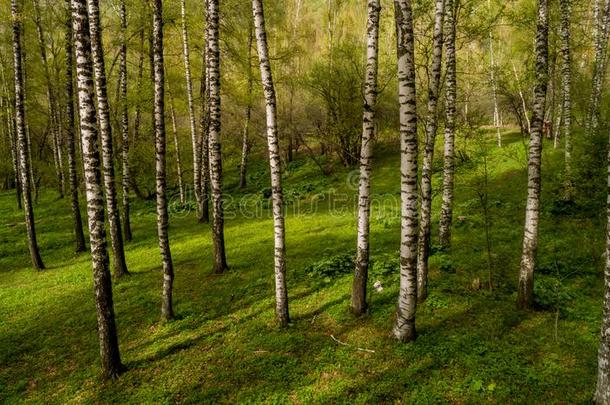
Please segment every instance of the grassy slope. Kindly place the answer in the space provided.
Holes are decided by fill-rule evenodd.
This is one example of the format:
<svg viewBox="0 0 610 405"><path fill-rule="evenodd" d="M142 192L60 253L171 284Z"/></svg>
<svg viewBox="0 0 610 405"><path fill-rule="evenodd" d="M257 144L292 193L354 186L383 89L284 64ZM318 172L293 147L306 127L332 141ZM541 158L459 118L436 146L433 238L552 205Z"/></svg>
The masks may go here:
<svg viewBox="0 0 610 405"><path fill-rule="evenodd" d="M525 197L525 153L519 136L512 134L502 150L491 147L489 189L493 223L495 291L471 291L473 278L486 279L487 265L481 211L476 192L482 174L480 157L458 168L455 216L465 216L455 227L453 252L431 258L431 297L418 311L419 340L403 346L389 338L397 294L397 274L371 276L384 282L384 292L371 294L371 315L365 319L354 319L347 310L352 277L345 275L321 284L306 276L306 266L326 256L355 250L355 231L353 173L343 172L322 180L313 164L293 165L286 179L286 191L302 197L297 211L292 204L287 218L287 246L292 324L287 331L275 328L273 309L272 224L265 209L262 218L247 218L239 214L227 220L226 235L230 273L221 276L210 274L210 229L195 223L194 214L173 213L170 238L176 267L175 301L178 320L159 326L161 278L153 205L138 202L133 217L135 241L127 246L127 259L133 276L113 285L122 355L130 370L117 381L102 383L98 378L98 351L89 256L73 255L67 202L56 201L50 192L43 195L37 209L40 244L48 270L37 274L29 269L22 214L15 209L13 194L0 194L0 401L72 403L117 401L134 403L275 402L334 402L367 403L380 401L429 402L581 402L589 400L594 386L601 293L599 261L604 235L602 226L590 220L552 217L547 202L555 199L553 189L545 187L541 233L540 262L561 273L561 310L555 338L555 311L517 312L514 305ZM373 185L374 197L384 202L383 209L373 210L372 257L397 253L399 243L398 192L398 147L387 142L378 148ZM265 162L259 161L252 170L252 193L266 182ZM545 179L552 179L559 154L545 151ZM234 189L236 171L229 166L227 185L235 202L240 196ZM480 145L470 140L467 148L474 157ZM350 345L346 346L334 342L330 335Z"/></svg>

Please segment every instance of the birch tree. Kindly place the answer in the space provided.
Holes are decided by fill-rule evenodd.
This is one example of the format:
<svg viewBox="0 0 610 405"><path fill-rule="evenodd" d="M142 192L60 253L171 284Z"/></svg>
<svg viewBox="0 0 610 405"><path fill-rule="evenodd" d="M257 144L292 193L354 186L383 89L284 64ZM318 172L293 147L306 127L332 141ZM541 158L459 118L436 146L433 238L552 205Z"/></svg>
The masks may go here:
<svg viewBox="0 0 610 405"><path fill-rule="evenodd" d="M169 222L166 191L166 144L164 102L164 74L163 39L162 0L153 0L153 45L154 87L154 114L156 167L157 226L159 243L163 268L162 319L169 320L174 317L172 301L172 296L174 273L170 247L168 228Z"/></svg>
<svg viewBox="0 0 610 405"><path fill-rule="evenodd" d="M536 82L534 90L534 104L532 112L528 165L528 188L522 252L519 277L518 298L518 307L522 309L531 308L533 304L534 269L535 267L538 237L541 179L541 162L543 127L546 94L548 81L548 0L538 0L538 7L536 41Z"/></svg>
<svg viewBox="0 0 610 405"><path fill-rule="evenodd" d="M60 133L61 126L59 117L58 106L58 102L53 84L53 79L50 72L47 54L47 48L46 41L41 19L41 13L39 0L34 0L34 6L35 12L34 19L39 43L39 47L46 84L46 89L50 122L50 126L52 137L52 146L54 163L58 185L58 191L61 199L65 193L65 183L63 167L63 162L61 150Z"/></svg>
<svg viewBox="0 0 610 405"><path fill-rule="evenodd" d="M366 295L369 261L370 195L370 180L372 168L373 147L376 128L376 116L379 30L379 18L381 7L379 0L368 0L367 38L367 62L364 85L364 97L360 160L359 199L358 209L357 242L356 264L351 298L351 309L354 314L361 315L365 313L367 309Z"/></svg>
<svg viewBox="0 0 610 405"><path fill-rule="evenodd" d="M453 202L454 180L455 164L454 160L455 156L455 132L457 88L456 59L455 39L456 35L456 5L454 5L454 0L446 0L445 9L445 39L446 61L445 88L445 122L444 145L444 160L442 194L442 205L440 215L439 240L442 246L449 247L451 243L451 233L453 214Z"/></svg>
<svg viewBox="0 0 610 405"><path fill-rule="evenodd" d="M400 257L400 288L398 300L396 321L393 330L394 337L403 342L411 341L416 339L416 332L415 319L417 302L418 198L417 172L418 168L418 153L416 95L416 86L412 5L411 0L394 0L398 63L397 61L400 129L400 140L401 162L400 166L401 180L401 234Z"/></svg>
<svg viewBox="0 0 610 405"><path fill-rule="evenodd" d="M70 0L65 0L67 11L65 30L65 49L66 53L65 68L65 94L66 98L65 127L68 163L68 178L73 225L75 237L75 248L76 252L82 252L86 251L85 239L79 201L79 186L77 165L74 99L73 73L74 65L74 45L71 13Z"/></svg>
<svg viewBox="0 0 610 405"><path fill-rule="evenodd" d="M119 8L121 27L120 64L119 68L121 120L121 129L122 151L121 155L122 165L122 190L123 226L123 230L126 241L132 241L132 234L130 218L130 202L129 195L131 187L130 153L129 127L128 96L127 46L127 16L125 0L121 0Z"/></svg>
<svg viewBox="0 0 610 405"><path fill-rule="evenodd" d="M184 206L186 202L185 192L184 188L182 170L182 165L181 161L180 148L178 138L178 133L174 103L173 95L171 91L170 85L168 80L167 84L168 88L168 96L170 100L170 115L172 123L172 130L175 153L176 164L178 181L180 201L181 205Z"/></svg>
<svg viewBox="0 0 610 405"><path fill-rule="evenodd" d="M604 0L603 9L601 7L601 0L596 0L594 4L594 13L595 19L594 23L595 29L595 39L594 46L595 58L592 83L592 88L586 125L586 134L591 135L596 134L599 124L599 111L604 80L606 75L607 59L607 51L609 35L610 13L610 0Z"/></svg>
<svg viewBox="0 0 610 405"><path fill-rule="evenodd" d="M253 0L252 2L255 30L262 82L266 105L267 138L271 177L273 216L274 221L275 269L276 313L277 322L284 327L289 323L288 297L286 283L285 233L283 195L281 181L281 167L280 150L278 141L276 95L272 74L268 51L264 13L262 0Z"/></svg>
<svg viewBox="0 0 610 405"><path fill-rule="evenodd" d="M104 182L105 186L107 211L113 253L114 273L117 278L129 274L126 264L116 190L115 185L113 143L110 116L110 110L108 102L105 66L102 39L102 34L100 26L99 7L98 0L87 0L90 26L91 45L95 76L95 86L97 99L102 147Z"/></svg>
<svg viewBox="0 0 610 405"><path fill-rule="evenodd" d="M14 105L15 121L15 127L19 160L19 167L26 227L27 231L28 245L33 267L38 270L43 270L45 267L40 255L36 234L34 213L32 203L30 186L32 177L31 174L30 150L26 132L26 122L24 84L22 45L22 24L23 18L22 11L23 3L19 0L11 0L12 32L12 42L14 67L15 107Z"/></svg>
<svg viewBox="0 0 610 405"><path fill-rule="evenodd" d="M212 199L212 236L214 248L214 261L213 268L215 273L224 273L228 268L226 258L224 236L224 220L222 186L222 168L220 134L221 129L220 88L220 65L219 42L219 0L207 0L206 28L207 32L207 71L209 83L209 133L208 138L210 163L210 179Z"/></svg>
<svg viewBox="0 0 610 405"><path fill-rule="evenodd" d="M196 200L198 218L199 222L203 222L202 182L201 175L202 175L200 145L200 140L196 131L196 125L194 104L193 97L193 89L190 62L190 54L186 10L186 0L181 0L181 15L182 33L183 55L185 71L185 76L187 93L189 120L192 141L193 159L193 168L194 192Z"/></svg>
<svg viewBox="0 0 610 405"><path fill-rule="evenodd" d="M2 97L5 101L3 111L5 114L6 125L10 148L13 171L17 205L18 209L22 209L21 183L20 176L19 160L18 141L16 134L13 109L10 104L15 105L14 100L11 100L11 94L9 90L9 86L7 76L5 73L4 60L0 58L0 78L2 81L2 87L3 93Z"/></svg>
<svg viewBox="0 0 610 405"><path fill-rule="evenodd" d="M607 205L606 249L605 254L606 258L604 276L604 300L600 339L600 343L598 351L598 361L597 380L596 387L593 399L596 404L605 405L610 404L610 149L608 155L608 179L609 191Z"/></svg>
<svg viewBox="0 0 610 405"><path fill-rule="evenodd" d="M75 45L78 99L80 115L80 127L87 202L88 221L91 249L91 254L100 351L103 375L107 378L116 378L124 369L120 357L113 303L112 289L104 221L104 201L101 176L98 128L93 86L94 78L87 6L86 0L71 0Z"/></svg>
<svg viewBox="0 0 610 405"><path fill-rule="evenodd" d="M207 52L203 46L202 57L202 68L200 84L200 128L199 153L201 157L201 187L202 199L201 222L205 223L209 223L209 205L210 183L209 152L209 120L208 97L208 88L207 61ZM207 44L207 29L205 36Z"/></svg>
<svg viewBox="0 0 610 405"><path fill-rule="evenodd" d="M438 103L441 79L443 36L443 26L444 0L435 0L435 9L432 58L430 70L431 74L428 92L428 99L425 132L426 133L424 154L422 167L421 190L421 218L418 243L418 286L417 291L419 302L424 301L427 295L428 261L430 248L432 196L432 177L435 140L438 127Z"/></svg>
<svg viewBox="0 0 610 405"><path fill-rule="evenodd" d="M565 143L565 164L567 176L569 182L571 171L571 162L572 148L571 127L572 117L571 94L572 73L570 44L571 18L571 0L560 0L561 22L560 37L561 35L561 59L562 63L561 68L562 104L561 113L562 111L561 122L561 138L563 138Z"/></svg>
<svg viewBox="0 0 610 405"><path fill-rule="evenodd" d="M245 120L242 138L242 146L240 168L239 187L243 190L247 184L247 171L248 155L251 147L249 137L250 125L251 121L252 103L253 103L252 96L253 89L252 58L253 31L254 27L250 25L248 44L247 63L247 77L248 81L247 86L247 102L245 114Z"/></svg>

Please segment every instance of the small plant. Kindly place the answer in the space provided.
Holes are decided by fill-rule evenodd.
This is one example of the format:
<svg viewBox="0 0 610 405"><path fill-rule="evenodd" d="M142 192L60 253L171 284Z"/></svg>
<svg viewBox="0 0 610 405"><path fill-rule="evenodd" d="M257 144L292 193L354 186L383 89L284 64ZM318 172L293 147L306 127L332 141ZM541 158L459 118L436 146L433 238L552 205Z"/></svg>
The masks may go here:
<svg viewBox="0 0 610 405"><path fill-rule="evenodd" d="M307 275L315 281L330 284L333 280L342 276L353 272L355 265L354 254L340 254L325 258L324 258L308 266L306 270Z"/></svg>
<svg viewBox="0 0 610 405"><path fill-rule="evenodd" d="M371 275L375 277L387 277L398 276L400 271L400 267L399 254L397 253L395 254L386 254L376 257L371 260Z"/></svg>

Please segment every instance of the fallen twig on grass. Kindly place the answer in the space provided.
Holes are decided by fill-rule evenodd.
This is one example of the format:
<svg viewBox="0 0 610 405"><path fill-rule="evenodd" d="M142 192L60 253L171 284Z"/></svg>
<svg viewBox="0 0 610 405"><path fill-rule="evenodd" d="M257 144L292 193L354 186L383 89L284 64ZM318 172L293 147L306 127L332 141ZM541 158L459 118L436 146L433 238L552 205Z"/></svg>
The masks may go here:
<svg viewBox="0 0 610 405"><path fill-rule="evenodd" d="M350 347L352 346L347 343L343 342L334 337L335 336L331 334L330 337L336 342L341 345ZM359 351L361 351L371 353L375 353L375 351L374 350L357 347L355 348Z"/></svg>

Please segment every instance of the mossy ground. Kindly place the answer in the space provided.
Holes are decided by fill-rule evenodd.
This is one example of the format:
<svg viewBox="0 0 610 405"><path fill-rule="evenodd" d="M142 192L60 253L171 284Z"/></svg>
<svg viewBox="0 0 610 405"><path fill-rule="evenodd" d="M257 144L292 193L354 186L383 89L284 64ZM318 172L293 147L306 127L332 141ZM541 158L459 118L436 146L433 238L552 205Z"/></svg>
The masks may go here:
<svg viewBox="0 0 610 405"><path fill-rule="evenodd" d="M454 242L450 252L438 251L431 259L430 298L418 308L418 341L406 345L390 338L398 290L398 272L371 273L371 282L382 281L383 292L370 292L370 315L357 320L348 311L351 275L344 274L328 280L316 280L307 275L306 266L331 256L355 251L354 172L340 169L326 178L304 157L287 167L285 190L294 201L287 208L287 250L291 324L286 330L274 326L272 223L264 196L268 177L264 158L253 161L247 199L237 188L235 164L227 163L226 184L229 200L225 234L230 272L222 275L211 274L211 244L209 226L197 224L194 215L172 205L171 245L175 268L175 321L160 325L161 274L153 202L135 202L133 217L134 242L126 244L128 265L133 275L114 282L114 298L122 357L129 370L116 381L100 381L90 256L73 254L68 201L58 200L51 190L43 193L35 211L42 255L49 269L37 273L29 267L22 213L15 208L14 194L0 193L0 402L77 403L212 403L225 402L366 403L385 402L424 403L581 403L590 400L594 388L602 293L601 255L604 244L604 219L599 215L566 215L557 208L561 152L545 144L537 300L541 309L525 312L516 310L516 278L518 272L526 187L526 149L519 134L505 133L505 146L496 149L492 134L482 143L476 134L458 148L468 157L460 160L457 173ZM394 141L384 141L377 146L372 190L375 200L371 229L372 259L396 256L399 244L399 149ZM484 190L484 158L487 153L489 171L487 191L490 210L494 290L487 290L488 260L480 195ZM475 278L482 279L482 290L471 289ZM441 195L435 194L434 213L438 213ZM246 209L237 209L239 201L248 201ZM441 173L435 174L437 191Z"/></svg>

